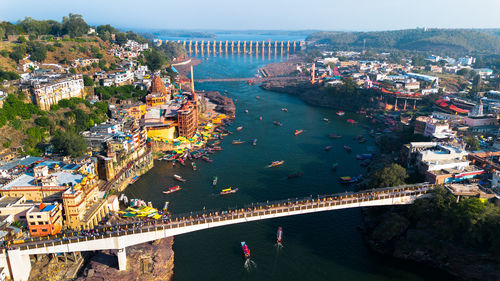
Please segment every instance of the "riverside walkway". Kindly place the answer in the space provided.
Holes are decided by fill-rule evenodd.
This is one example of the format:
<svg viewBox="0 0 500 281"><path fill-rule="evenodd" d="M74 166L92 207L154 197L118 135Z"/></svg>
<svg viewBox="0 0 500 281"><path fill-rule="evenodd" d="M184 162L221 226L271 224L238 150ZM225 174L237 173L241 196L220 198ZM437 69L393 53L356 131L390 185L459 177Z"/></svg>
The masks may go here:
<svg viewBox="0 0 500 281"><path fill-rule="evenodd" d="M241 78L217 78L197 79L193 80L198 83L215 82L247 82L255 84L258 84L267 81L285 81L290 80L305 81L309 79L307 77L295 76L284 76L280 77L263 77Z"/></svg>
<svg viewBox="0 0 500 281"><path fill-rule="evenodd" d="M144 220L131 223L96 228L90 231L69 233L62 235L28 239L17 244L11 245L0 254L0 266L9 265L11 277L16 281L28 279L31 266L29 255L60 253L117 249L119 269L126 270L126 247L181 234L227 225L280 217L349 208L377 206L411 204L416 199L428 193L435 186L428 184L420 184L396 187L367 190L358 192L350 192L328 195L322 195L276 201L272 201L251 204L243 207L227 210L207 210L183 214L166 216L159 220Z"/></svg>

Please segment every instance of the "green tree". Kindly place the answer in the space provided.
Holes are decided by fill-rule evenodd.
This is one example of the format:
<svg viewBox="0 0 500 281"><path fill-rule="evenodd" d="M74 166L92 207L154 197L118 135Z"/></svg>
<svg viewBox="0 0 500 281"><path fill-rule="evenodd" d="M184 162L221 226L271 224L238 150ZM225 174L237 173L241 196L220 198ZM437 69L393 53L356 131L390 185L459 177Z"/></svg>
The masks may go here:
<svg viewBox="0 0 500 281"><path fill-rule="evenodd" d="M465 142L466 144L468 149L472 151L476 151L480 149L480 142L476 137L472 136L468 136L465 138Z"/></svg>
<svg viewBox="0 0 500 281"><path fill-rule="evenodd" d="M144 57L146 61L146 64L150 70L154 72L160 70L166 62L166 58L164 54L156 50L154 50L150 51L144 52Z"/></svg>
<svg viewBox="0 0 500 281"><path fill-rule="evenodd" d="M81 156L86 152L87 148L84 138L80 135L74 133L68 132L57 131L55 135L51 140L51 144L56 152L65 155L69 155L73 157L77 157Z"/></svg>
<svg viewBox="0 0 500 281"><path fill-rule="evenodd" d="M89 27L87 23L86 23L81 15L75 14L70 13L68 17L63 17L62 30L64 34L68 34L72 38L81 36L87 33L89 29Z"/></svg>
<svg viewBox="0 0 500 281"><path fill-rule="evenodd" d="M84 82L84 86L94 86L94 82L92 78L86 75L84 75L83 78Z"/></svg>
<svg viewBox="0 0 500 281"><path fill-rule="evenodd" d="M371 183L372 187L380 188L384 187L388 187L397 186L405 184L405 180L409 177L406 172L406 169L398 164L393 163L389 166L382 169L383 170L378 170L374 172L370 175Z"/></svg>
<svg viewBox="0 0 500 281"><path fill-rule="evenodd" d="M127 41L127 35L124 33L119 33L115 35L115 39L116 43L120 45L121 46L123 46Z"/></svg>
<svg viewBox="0 0 500 281"><path fill-rule="evenodd" d="M27 51L30 55L30 59L33 61L42 62L46 57L47 49L45 45L43 44L44 43L31 41L27 43Z"/></svg>

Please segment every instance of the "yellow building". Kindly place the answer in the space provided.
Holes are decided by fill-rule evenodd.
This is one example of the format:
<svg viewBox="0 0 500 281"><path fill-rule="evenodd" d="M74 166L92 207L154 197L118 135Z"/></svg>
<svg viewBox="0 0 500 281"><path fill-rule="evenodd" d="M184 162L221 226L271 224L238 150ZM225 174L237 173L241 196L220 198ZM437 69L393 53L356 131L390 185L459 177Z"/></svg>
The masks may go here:
<svg viewBox="0 0 500 281"><path fill-rule="evenodd" d="M147 137L154 140L167 141L165 140L170 141L174 139L176 131L176 127L174 122L167 122L169 123L155 126L147 127Z"/></svg>

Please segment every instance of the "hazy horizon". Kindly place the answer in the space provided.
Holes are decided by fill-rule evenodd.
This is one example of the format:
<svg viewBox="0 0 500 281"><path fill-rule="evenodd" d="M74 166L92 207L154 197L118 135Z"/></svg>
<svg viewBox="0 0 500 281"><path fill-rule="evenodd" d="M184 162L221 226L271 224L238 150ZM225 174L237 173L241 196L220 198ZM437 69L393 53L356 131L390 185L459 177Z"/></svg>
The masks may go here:
<svg viewBox="0 0 500 281"><path fill-rule="evenodd" d="M307 31L311 30L332 31L372 31L423 28L474 28L487 29L500 28L500 24L497 19L497 13L500 9L500 0L477 0L473 2L462 0L421 0L417 2L401 0L381 0L377 1L365 0L342 1L336 0L318 0L312 3L308 2L295 3L282 0L269 1L261 0L239 3L235 1L221 0L204 1L200 0L191 0L188 5L180 2L164 1L146 1L147 6L132 0L120 0L100 1L96 0L78 1L50 0L45 1L27 0L16 1L8 0L0 0L0 20L15 22L26 17L38 19L51 19L59 21L70 13L81 14L90 25L110 24L122 29L147 30L221 31Z"/></svg>

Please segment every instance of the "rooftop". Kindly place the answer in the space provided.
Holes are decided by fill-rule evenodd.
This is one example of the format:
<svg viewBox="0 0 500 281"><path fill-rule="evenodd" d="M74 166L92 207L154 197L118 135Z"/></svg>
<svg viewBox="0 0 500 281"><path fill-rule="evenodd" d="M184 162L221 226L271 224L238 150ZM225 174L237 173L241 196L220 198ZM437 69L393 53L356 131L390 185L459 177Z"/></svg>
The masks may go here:
<svg viewBox="0 0 500 281"><path fill-rule="evenodd" d="M55 176L57 186L62 187L69 185L74 185L81 182L84 176L80 174L76 174L66 171L62 171L58 172L52 173L48 176ZM13 180L1 188L1 190L9 190L13 188L20 187L28 187L37 186L34 180L35 179L33 173L26 173Z"/></svg>

